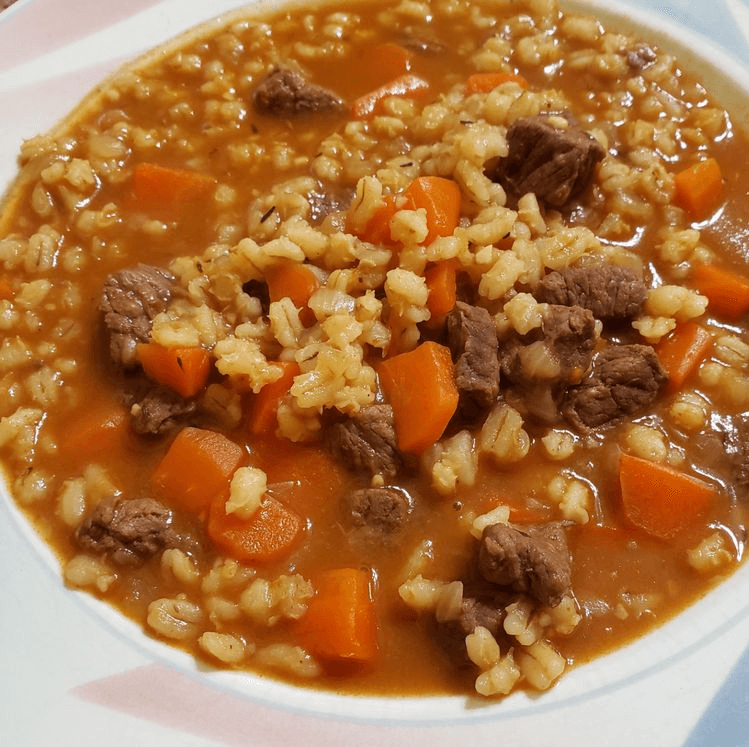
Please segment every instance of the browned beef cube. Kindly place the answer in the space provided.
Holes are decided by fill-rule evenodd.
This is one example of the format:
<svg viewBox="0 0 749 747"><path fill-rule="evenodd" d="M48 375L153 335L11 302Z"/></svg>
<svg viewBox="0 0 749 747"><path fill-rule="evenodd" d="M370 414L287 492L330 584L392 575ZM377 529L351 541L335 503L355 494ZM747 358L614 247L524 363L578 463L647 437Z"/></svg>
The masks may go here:
<svg viewBox="0 0 749 747"><path fill-rule="evenodd" d="M544 605L553 606L558 604L571 585L571 563L564 530L560 524L556 523L540 526L520 527L499 523L485 528L480 542L478 560L479 571L486 580L497 585L509 587L516 591L530 595Z"/></svg>
<svg viewBox="0 0 749 747"><path fill-rule="evenodd" d="M297 72L284 68L276 68L257 87L251 97L255 108L261 114L279 117L291 117L304 114L339 111L343 106L342 101L330 91L322 87L309 83Z"/></svg>
<svg viewBox="0 0 749 747"><path fill-rule="evenodd" d="M164 435L177 427L197 411L197 403L193 400L186 400L178 394L164 387L151 387L137 402L131 406L131 426L136 434L143 435Z"/></svg>
<svg viewBox="0 0 749 747"><path fill-rule="evenodd" d="M99 308L104 313L104 322L110 334L110 352L115 362L126 367L132 367L137 365L136 347L139 342L149 342L154 317L166 309L171 297L174 278L168 271L157 267L140 264L135 267L121 270L109 276L105 282Z"/></svg>
<svg viewBox="0 0 749 747"><path fill-rule="evenodd" d="M78 544L83 550L107 555L116 565L136 565L168 547L176 546L182 540L172 527L172 513L166 506L152 499L146 498L135 499L109 498L98 504L77 529L75 537Z"/></svg>
<svg viewBox="0 0 749 747"><path fill-rule="evenodd" d="M602 265L569 267L546 274L537 287L534 295L541 302L571 306L576 305L590 310L595 317L603 321L632 319L639 314L646 297L646 286L642 279L631 269L607 263Z"/></svg>
<svg viewBox="0 0 749 747"><path fill-rule="evenodd" d="M459 401L461 412L465 415L470 416L489 409L496 401L499 390L499 367L497 334L493 319L486 309L459 301L447 318L447 328L448 342L453 357L456 382L460 395Z"/></svg>
<svg viewBox="0 0 749 747"><path fill-rule="evenodd" d="M402 459L397 447L397 438L395 432L392 406L384 404L378 404L363 408L354 416L342 422L332 424L327 430L326 441L332 453L353 470L361 470L373 475L380 474L388 478L395 476L402 464Z"/></svg>
<svg viewBox="0 0 749 747"><path fill-rule="evenodd" d="M344 512L347 524L358 530L362 530L368 535L381 539L399 529L407 519L411 508L410 500L408 494L401 489L387 486L357 490L348 494L344 500Z"/></svg>
<svg viewBox="0 0 749 747"><path fill-rule="evenodd" d="M583 431L612 423L646 408L656 399L667 377L652 347L643 345L610 345L595 357L591 373L580 385L569 389L564 406L564 414L572 424Z"/></svg>
<svg viewBox="0 0 749 747"><path fill-rule="evenodd" d="M564 129L556 129L544 115L517 119L510 126L507 133L508 155L499 161L489 177L502 185L509 194L519 197L527 193L534 193L539 201L551 207L559 208L582 193L592 180L596 164L605 156L605 150L595 139L584 131L571 126Z"/></svg>

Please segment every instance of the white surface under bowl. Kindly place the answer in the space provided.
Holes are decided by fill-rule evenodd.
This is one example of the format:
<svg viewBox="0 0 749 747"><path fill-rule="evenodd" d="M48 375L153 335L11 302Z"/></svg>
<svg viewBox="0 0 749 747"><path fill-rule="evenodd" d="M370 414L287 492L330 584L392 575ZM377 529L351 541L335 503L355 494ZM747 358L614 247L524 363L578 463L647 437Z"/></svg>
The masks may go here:
<svg viewBox="0 0 749 747"><path fill-rule="evenodd" d="M189 656L145 636L140 628L94 598L63 588L56 559L4 495L0 506L0 744L15 747L157 744L161 747L224 745L396 745L521 745L567 747L573 745L687 747L749 745L748 716L730 705L749 699L749 676L741 677L733 667L749 660L749 565L669 624L631 645L567 673L555 688L539 697L520 693L499 702L478 706L463 698L350 698L271 683L243 673L206 671ZM134 0L130 4L101 0L94 6L85 0L20 0L0 18L0 190L15 174L15 159L22 139L53 126L86 92L120 64L201 21L244 4L235 0ZM698 0L673 0L654 10L643 0L612 3L601 0L578 0L565 6L592 11L609 27L630 31L675 53L744 127L749 127L749 37L749 7L739 0L703 4Z"/></svg>

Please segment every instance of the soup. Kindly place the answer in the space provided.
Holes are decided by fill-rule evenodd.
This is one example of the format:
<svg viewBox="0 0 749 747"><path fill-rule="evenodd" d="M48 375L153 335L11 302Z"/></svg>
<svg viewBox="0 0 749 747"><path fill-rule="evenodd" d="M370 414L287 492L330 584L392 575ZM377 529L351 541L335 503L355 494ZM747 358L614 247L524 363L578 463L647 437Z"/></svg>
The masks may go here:
<svg viewBox="0 0 749 747"><path fill-rule="evenodd" d="M519 688L546 690L570 667L622 645L675 615L736 569L743 557L749 468L747 448L749 272L746 267L746 135L668 53L543 0L466 4L435 2L348 2L260 17L238 14L119 72L53 132L27 140L0 219L1 447L12 495L59 556L65 584L94 593L142 624L145 632L213 664L346 693L505 695Z"/></svg>

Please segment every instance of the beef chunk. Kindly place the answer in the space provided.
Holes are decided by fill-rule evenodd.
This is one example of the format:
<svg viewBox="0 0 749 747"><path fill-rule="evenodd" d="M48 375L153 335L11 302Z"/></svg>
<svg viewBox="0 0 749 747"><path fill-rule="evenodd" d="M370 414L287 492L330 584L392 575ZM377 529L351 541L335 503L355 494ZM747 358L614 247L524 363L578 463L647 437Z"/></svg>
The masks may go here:
<svg viewBox="0 0 749 747"><path fill-rule="evenodd" d="M571 562L565 534L561 525L557 523L540 526L518 527L499 523L485 528L480 542L478 560L479 572L488 581L530 595L542 604L553 607L558 604L571 585Z"/></svg>
<svg viewBox="0 0 749 747"><path fill-rule="evenodd" d="M503 623L505 614L503 605L489 602L485 600L470 596L463 598L460 614L455 623L464 637L474 632L477 627L484 627L497 639L503 632ZM508 600L501 600L506 604Z"/></svg>
<svg viewBox="0 0 749 747"><path fill-rule="evenodd" d="M595 321L590 311L578 306L566 306L550 305L544 315L541 328L546 346L559 364L562 378L567 381L579 380L589 367L597 337Z"/></svg>
<svg viewBox="0 0 749 747"><path fill-rule="evenodd" d="M164 387L153 387L141 398L131 406L131 426L138 435L163 435L174 429L197 411L197 403L193 400L186 400L176 393Z"/></svg>
<svg viewBox="0 0 749 747"><path fill-rule="evenodd" d="M564 406L564 414L573 425L584 431L614 422L625 416L632 415L650 405L656 398L667 377L652 347L643 345L611 345L596 355L591 373L580 385L569 389Z"/></svg>
<svg viewBox="0 0 749 747"><path fill-rule="evenodd" d="M116 565L136 565L166 548L180 544L183 540L172 528L172 513L166 506L150 498L132 499L110 498L100 502L78 528L75 536L79 546L85 551L106 554Z"/></svg>
<svg viewBox="0 0 749 747"><path fill-rule="evenodd" d="M388 478L395 476L402 464L402 460L397 448L397 441L395 432L392 406L383 404L378 404L363 408L354 416L342 422L335 423L328 427L326 434L326 441L331 452L352 469L366 471L373 475L380 474Z"/></svg>
<svg viewBox="0 0 749 747"><path fill-rule="evenodd" d="M503 626L505 615L505 606L511 602L509 595L499 594L475 596L464 588L464 594L458 618L439 622L437 628L437 639L443 649L451 659L454 666L472 666L466 650L465 638L479 626L488 630L496 640L500 640L505 637Z"/></svg>
<svg viewBox="0 0 749 747"><path fill-rule="evenodd" d="M500 160L488 172L489 177L502 185L509 194L518 197L533 191L539 201L551 207L559 208L584 191L592 179L596 164L605 156L605 150L594 138L582 130L572 127L557 129L550 123L548 117L537 116L517 119L511 124L507 133L508 155Z"/></svg>
<svg viewBox="0 0 749 747"><path fill-rule="evenodd" d="M346 523L353 527L357 532L376 539L381 540L394 532L406 521L411 508L409 496L403 490L393 487L379 487L357 490L348 494L344 500L344 513L347 519Z"/></svg>
<svg viewBox="0 0 749 747"><path fill-rule="evenodd" d="M497 335L494 321L486 309L458 301L454 309L447 317L447 333L449 346L453 356L456 383L460 393L460 410L465 415L472 416L491 407L496 400L499 390L499 368Z"/></svg>
<svg viewBox="0 0 749 747"><path fill-rule="evenodd" d="M332 112L343 108L343 102L329 90L307 82L298 72L284 68L276 68L257 87L251 97L255 108L261 114L279 117L290 117L312 113Z"/></svg>
<svg viewBox="0 0 749 747"><path fill-rule="evenodd" d="M523 336L514 336L504 340L500 346L500 361L502 374L514 383L530 387L541 381L553 384L578 383L590 366L597 337L595 319L590 311L578 306L567 306L549 305L543 317L541 327Z"/></svg>
<svg viewBox="0 0 749 747"><path fill-rule="evenodd" d="M125 367L134 367L137 363L136 349L138 343L150 340L153 319L158 314L165 310L171 298L174 277L167 271L156 267L140 264L132 268L121 270L109 276L105 282L99 308L103 312L105 325L110 334L110 353L115 362Z"/></svg>
<svg viewBox="0 0 749 747"><path fill-rule="evenodd" d="M647 289L642 279L631 269L607 263L602 265L569 267L558 271L552 271L541 280L536 289L535 296L541 302L571 306L578 305L590 310L595 317L603 321L631 319L639 314L646 297Z"/></svg>

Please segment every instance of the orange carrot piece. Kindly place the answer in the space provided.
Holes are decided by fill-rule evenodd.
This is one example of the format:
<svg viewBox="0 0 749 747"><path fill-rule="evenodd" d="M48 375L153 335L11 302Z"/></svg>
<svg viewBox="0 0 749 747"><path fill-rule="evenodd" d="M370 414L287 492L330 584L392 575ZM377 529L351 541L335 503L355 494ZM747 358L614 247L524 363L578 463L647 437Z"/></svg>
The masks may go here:
<svg viewBox="0 0 749 747"><path fill-rule="evenodd" d="M649 534L661 539L669 539L680 533L696 520L717 497L717 491L708 483L664 465L623 453L620 458L619 475L624 512L629 521Z"/></svg>
<svg viewBox="0 0 749 747"><path fill-rule="evenodd" d="M266 495L257 511L247 520L232 514L227 514L225 508L225 496L219 495L211 503L206 524L206 530L209 537L216 547L231 557L244 562L257 563L268 562L285 556L292 550L301 537L303 528L302 519L282 503L271 496Z"/></svg>
<svg viewBox="0 0 749 747"><path fill-rule="evenodd" d="M425 209L427 218L428 234L422 244L426 246L430 244L438 237L450 236L457 226L460 218L461 200L461 191L457 183L453 180L435 176L423 176L417 178L409 185L404 194L410 209Z"/></svg>
<svg viewBox="0 0 749 747"><path fill-rule="evenodd" d="M427 307L431 314L430 323L439 324L454 307L457 299L457 270L458 264L457 260L445 260L436 263L426 269L424 275L429 293L427 301Z"/></svg>
<svg viewBox="0 0 749 747"><path fill-rule="evenodd" d="M267 435L273 433L277 424L276 416L280 401L290 389L294 379L300 372L298 364L293 361L278 361L273 364L282 367L281 377L274 382L266 384L253 398L252 407L248 420L248 429L252 435Z"/></svg>
<svg viewBox="0 0 749 747"><path fill-rule="evenodd" d="M65 435L60 444L62 450L72 455L81 455L87 462L117 452L125 443L128 432L128 412L118 403L107 400L102 402L98 401L86 408L81 416L66 424Z"/></svg>
<svg viewBox="0 0 749 747"><path fill-rule="evenodd" d="M310 601L306 612L300 620L300 637L305 647L315 656L330 662L368 663L374 660L378 652L378 630L376 610L372 592L372 581L370 572L357 568L340 568L324 572L313 580L316 592Z"/></svg>
<svg viewBox="0 0 749 747"><path fill-rule="evenodd" d="M305 264L288 260L280 263L270 269L266 274L265 279L268 286L270 301L274 302L286 297L290 298L296 308L301 309L300 316L301 321L307 325L314 321L314 315L307 305L311 296L320 286L319 280L312 270Z"/></svg>
<svg viewBox="0 0 749 747"><path fill-rule="evenodd" d="M136 201L158 208L172 208L182 206L209 197L217 183L214 178L206 174L179 168L166 167L144 161L134 167L132 179L132 191Z"/></svg>
<svg viewBox="0 0 749 747"><path fill-rule="evenodd" d="M420 453L439 439L456 410L458 402L458 390L455 382L452 358L449 348L428 340L412 350L384 360L380 365L378 371L380 383L387 399L393 407L396 434L400 450L409 453Z"/></svg>
<svg viewBox="0 0 749 747"><path fill-rule="evenodd" d="M469 95L477 93L487 93L500 85L509 82L514 82L518 84L523 88L529 88L528 81L521 75L513 73L501 72L480 72L472 74L467 78L466 85L466 93Z"/></svg>
<svg viewBox="0 0 749 747"><path fill-rule="evenodd" d="M723 189L723 180L719 164L713 157L699 162L683 170L675 175L675 183L674 203L688 211L697 217L705 217L715 210L720 201Z"/></svg>
<svg viewBox="0 0 749 747"><path fill-rule="evenodd" d="M711 349L713 342L713 338L710 332L704 327L696 322L690 321L679 326L657 344L656 351L659 359L669 378L669 390L673 393L679 391L690 376L697 368Z"/></svg>
<svg viewBox="0 0 749 747"><path fill-rule="evenodd" d="M6 278L0 278L0 300L13 300L14 294L13 288L11 282Z"/></svg>
<svg viewBox="0 0 749 747"><path fill-rule="evenodd" d="M394 195L386 195L383 199L383 203L374 213L367 223L363 230L354 232L359 238L370 243L392 247L399 243L392 239L390 229L390 221L397 211L402 208L398 206L398 197Z"/></svg>
<svg viewBox="0 0 749 747"><path fill-rule="evenodd" d="M351 111L353 119L360 120L368 120L377 113L383 100L389 97L410 97L424 94L430 87L426 80L412 74L406 74L399 77L358 98L353 102Z"/></svg>
<svg viewBox="0 0 749 747"><path fill-rule="evenodd" d="M411 54L407 49L400 45L391 42L387 42L374 45L363 53L361 61L361 69L357 72L363 79L362 89L366 90L365 85L375 87L408 73L410 68Z"/></svg>
<svg viewBox="0 0 749 747"><path fill-rule="evenodd" d="M152 475L151 486L155 497L198 514L206 509L217 496L223 499L227 496L231 477L244 460L244 453L241 447L221 434L213 431L187 426L179 432Z"/></svg>
<svg viewBox="0 0 749 747"><path fill-rule="evenodd" d="M692 279L699 292L709 299L708 312L725 319L732 321L736 321L749 311L749 279L742 276L727 268L714 265L698 264L693 268Z"/></svg>
<svg viewBox="0 0 749 747"><path fill-rule="evenodd" d="M149 377L173 390L185 398L193 397L205 387L210 371L210 356L205 349L198 347L166 347L154 342L138 344L137 354L144 371Z"/></svg>

